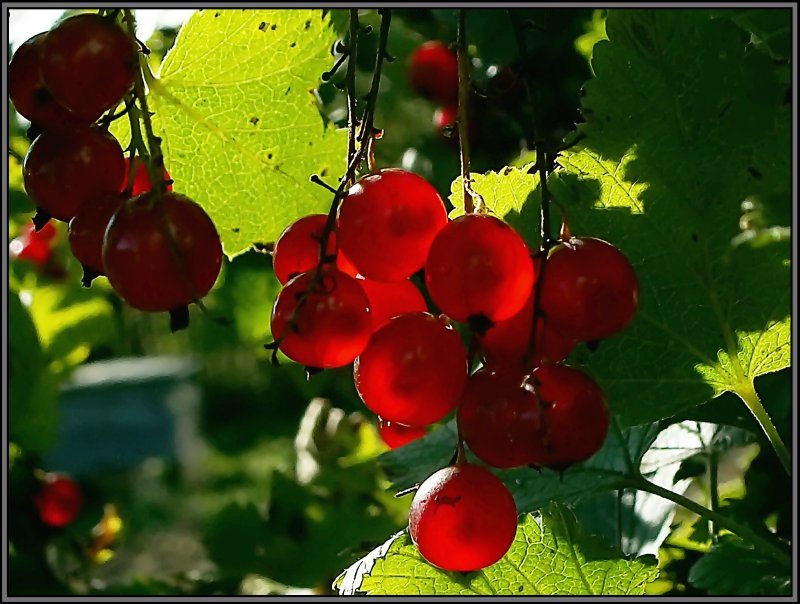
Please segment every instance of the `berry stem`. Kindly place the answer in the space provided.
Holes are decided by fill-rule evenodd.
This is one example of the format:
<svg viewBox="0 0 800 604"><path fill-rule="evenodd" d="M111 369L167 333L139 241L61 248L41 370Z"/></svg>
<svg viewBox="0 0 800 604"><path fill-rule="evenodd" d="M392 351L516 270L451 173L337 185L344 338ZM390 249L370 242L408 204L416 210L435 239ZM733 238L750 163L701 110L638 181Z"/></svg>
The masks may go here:
<svg viewBox="0 0 800 604"><path fill-rule="evenodd" d="M791 475L791 461L789 453L781 437L755 390L752 380L744 378L736 392L756 419L761 427L765 435L775 451L787 474Z"/></svg>
<svg viewBox="0 0 800 604"><path fill-rule="evenodd" d="M355 89L355 78L358 36L359 32L358 9L356 8L349 11L349 42L347 48L348 62L345 79L347 94L348 128L348 148L347 157L348 167L353 161L356 154L357 121L356 112L356 97L353 92Z"/></svg>
<svg viewBox="0 0 800 604"><path fill-rule="evenodd" d="M457 45L458 83L458 114L457 118L459 141L461 175L465 214L472 213L476 210L470 183L470 150L468 134L469 75L466 38L465 9L458 9Z"/></svg>

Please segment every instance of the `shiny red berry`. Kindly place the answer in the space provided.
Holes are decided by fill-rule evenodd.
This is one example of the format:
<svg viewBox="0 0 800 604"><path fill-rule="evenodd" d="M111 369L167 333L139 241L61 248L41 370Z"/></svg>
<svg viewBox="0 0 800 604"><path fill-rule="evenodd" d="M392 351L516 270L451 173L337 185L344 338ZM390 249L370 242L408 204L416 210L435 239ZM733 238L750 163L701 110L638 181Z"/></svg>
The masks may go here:
<svg viewBox="0 0 800 604"><path fill-rule="evenodd" d="M125 167L122 150L115 138L94 128L80 127L67 132L46 131L37 137L28 150L23 163L23 173L25 189L37 206L56 219L68 222L84 203L118 191Z"/></svg>
<svg viewBox="0 0 800 604"><path fill-rule="evenodd" d="M459 322L469 322L479 331L495 322L510 318L522 309L530 294L534 281L534 268L527 245L516 231L503 221L489 215L469 214L455 219L442 229L433 241L425 266L426 282L430 296L444 313Z"/></svg>
<svg viewBox="0 0 800 604"><path fill-rule="evenodd" d="M345 195L340 208L338 232L340 247L362 276L378 281L398 281L408 277L422 268L434 237L446 223L447 217L445 207L435 188L424 179L412 173L397 169L386 169L360 179Z"/></svg>
<svg viewBox="0 0 800 604"><path fill-rule="evenodd" d="M545 433L538 457L532 464L561 468L586 460L595 454L602 447L609 429L610 415L602 390L587 374L570 366L545 364L534 370L530 378L544 410Z"/></svg>
<svg viewBox="0 0 800 604"><path fill-rule="evenodd" d="M273 338L280 343L280 350L289 358L306 366L320 369L338 367L349 364L366 348L371 332L371 321L367 296L357 280L335 269L323 270L321 278L314 284L314 270L300 274L288 282L276 299L272 313L271 326Z"/></svg>
<svg viewBox="0 0 800 604"><path fill-rule="evenodd" d="M466 443L474 454L485 463L498 468L511 468L531 464L535 458L543 433L543 412L534 393L525 382L526 375L522 368L511 366L494 366L481 369L469 378L458 408L458 425Z"/></svg>
<svg viewBox="0 0 800 604"><path fill-rule="evenodd" d="M51 130L74 126L91 121L81 120L77 116L57 102L40 78L40 52L47 33L40 33L23 43L16 51L8 67L8 86L10 98L18 113L40 127Z"/></svg>
<svg viewBox="0 0 800 604"><path fill-rule="evenodd" d="M324 214L307 215L298 220L285 229L276 242L273 253L273 269L280 283L284 284L297 275L312 270L319 264L321 242L327 218ZM327 242L326 256L336 254L336 234L331 232Z"/></svg>
<svg viewBox="0 0 800 604"><path fill-rule="evenodd" d="M505 555L513 543L517 525L517 510L513 497L501 480L485 469L471 464L462 464L441 469L424 481L415 494L409 514L409 533L421 554L429 563L445 570L466 572L480 570L495 563Z"/></svg>
<svg viewBox="0 0 800 604"><path fill-rule="evenodd" d="M374 333L366 349L356 360L354 367L354 379L357 391L367 407L377 415L387 420L408 425L424 426L441 420L456 407L467 377L467 354L459 334L441 320L427 313L410 313L396 317Z"/></svg>
<svg viewBox="0 0 800 604"><path fill-rule="evenodd" d="M337 269L341 271L350 276L354 277L359 276L358 270L353 263L349 260L340 248L337 253L336 265Z"/></svg>
<svg viewBox="0 0 800 604"><path fill-rule="evenodd" d="M34 237L30 232L23 232L21 235L13 239L9 244L9 252L10 258L29 262L39 267L45 266L51 258L53 251L48 241Z"/></svg>
<svg viewBox="0 0 800 604"><path fill-rule="evenodd" d="M132 86L135 71L138 67L138 52L132 40L116 23L95 13L84 13L66 19L54 27L47 35L42 47L40 71L43 82L61 104L84 120L95 121L106 111L116 106Z"/></svg>
<svg viewBox="0 0 800 604"><path fill-rule="evenodd" d="M551 251L544 274L541 304L543 313L550 324L566 336L585 341L595 341L614 335L628 325L633 318L638 305L639 287L635 271L625 256L615 247L609 243L595 238L573 238L560 244Z"/></svg>
<svg viewBox="0 0 800 604"><path fill-rule="evenodd" d="M379 422L379 433L382 439L387 446L392 449L398 448L423 437L428 433L425 427L409 426L380 419Z"/></svg>
<svg viewBox="0 0 800 604"><path fill-rule="evenodd" d="M171 191L158 198L153 194L145 194L130 200L115 213L107 228L103 246L103 266L112 286L127 303L136 308L147 311L169 311L181 308L205 296L214 284L220 271L222 262L222 248L216 228L204 209L187 197Z"/></svg>
<svg viewBox="0 0 800 604"><path fill-rule="evenodd" d="M83 507L83 495L80 486L67 475L51 473L46 475L43 486L35 497L34 501L43 523L53 527L63 527L70 524L76 519Z"/></svg>
<svg viewBox="0 0 800 604"><path fill-rule="evenodd" d="M411 55L408 74L411 87L422 96L428 99L444 105L456 103L458 96L458 70L457 55L441 42L435 41L429 41L418 47Z"/></svg>
<svg viewBox="0 0 800 604"><path fill-rule="evenodd" d="M106 230L113 216L127 201L127 196L121 193L113 193L83 204L69 224L69 244L74 257L83 265L99 275L105 274L102 257L103 242Z"/></svg>
<svg viewBox="0 0 800 604"><path fill-rule="evenodd" d="M413 283L407 279L395 282L387 283L378 282L366 279L358 279L368 297L372 319L373 332L384 325L391 319L402 314L416 312L427 312L427 305L423 296Z"/></svg>
<svg viewBox="0 0 800 604"><path fill-rule="evenodd" d="M150 192L153 188L146 166L143 160L136 158L136 171L134 175L130 197L134 197L144 193ZM128 187L130 175L130 167L131 163L130 158L125 157L125 173L120 187L120 191L124 191ZM164 180L168 182L171 178L167 170L164 167L163 172ZM172 184L167 184L166 191L173 191Z"/></svg>

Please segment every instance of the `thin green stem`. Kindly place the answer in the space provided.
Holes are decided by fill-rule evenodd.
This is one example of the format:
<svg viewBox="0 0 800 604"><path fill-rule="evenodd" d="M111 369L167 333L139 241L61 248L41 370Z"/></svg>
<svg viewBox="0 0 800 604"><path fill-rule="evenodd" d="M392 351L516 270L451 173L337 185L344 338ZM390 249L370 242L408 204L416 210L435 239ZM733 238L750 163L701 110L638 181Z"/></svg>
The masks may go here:
<svg viewBox="0 0 800 604"><path fill-rule="evenodd" d="M719 459L719 454L712 443L709 453L709 468L708 466L709 480L710 503L712 512L718 512L719 508L718 473ZM718 543L718 527L712 518L709 522L710 533L713 545Z"/></svg>
<svg viewBox="0 0 800 604"><path fill-rule="evenodd" d="M747 526L736 521L713 510L706 508L686 497L649 481L640 475L632 478L627 482L627 486L662 497L679 505L707 520L714 522L717 527L725 529L735 534L744 540L748 541L758 549L778 562L782 565L787 567L791 565L791 556L787 549L766 539Z"/></svg>
<svg viewBox="0 0 800 604"><path fill-rule="evenodd" d="M787 474L791 475L791 461L789 452L774 424L763 406L751 380L745 378L740 386L736 393L737 393L758 422L776 453Z"/></svg>

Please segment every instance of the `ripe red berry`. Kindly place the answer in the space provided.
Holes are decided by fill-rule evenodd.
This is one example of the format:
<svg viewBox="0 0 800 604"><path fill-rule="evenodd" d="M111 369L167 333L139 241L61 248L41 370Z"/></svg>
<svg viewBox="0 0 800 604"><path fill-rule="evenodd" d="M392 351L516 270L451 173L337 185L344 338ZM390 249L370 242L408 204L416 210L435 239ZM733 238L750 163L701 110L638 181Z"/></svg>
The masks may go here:
<svg viewBox="0 0 800 604"><path fill-rule="evenodd" d="M410 313L396 317L374 333L367 347L356 360L354 368L354 381L359 394L368 408L384 419L408 425L424 426L441 420L456 407L467 377L467 355L459 334L441 320L427 313Z"/></svg>
<svg viewBox="0 0 800 604"><path fill-rule="evenodd" d="M427 305L422 295L413 283L407 279L400 281L388 283L383 283L365 279L358 279L368 298L372 320L373 332L384 325L391 319L401 314L427 311Z"/></svg>
<svg viewBox="0 0 800 604"><path fill-rule="evenodd" d="M425 436L427 433L426 427L410 426L379 419L379 433L383 441L392 449L398 448Z"/></svg>
<svg viewBox="0 0 800 604"><path fill-rule="evenodd" d="M75 214L82 204L118 190L125 168L124 160L121 147L114 137L94 128L80 127L67 132L47 131L38 136L28 150L23 163L23 173L25 189L36 205L56 219L68 222Z"/></svg>
<svg viewBox="0 0 800 604"><path fill-rule="evenodd" d="M289 281L277 297L272 313L271 326L273 338L280 343L280 349L287 357L306 366L323 369L343 366L348 364L364 351L370 338L371 322L367 297L357 280L335 269L328 269L323 272L321 279L311 290L315 270L305 272ZM302 298L303 304L297 308Z"/></svg>
<svg viewBox="0 0 800 604"><path fill-rule="evenodd" d="M469 464L462 464L441 469L425 480L417 491L412 502L409 517L409 528L410 536L424 558L432 564L445 570L466 572L479 570L493 564L505 555L514 541L517 523L517 510L513 497L500 479L481 467Z"/></svg>
<svg viewBox="0 0 800 604"><path fill-rule="evenodd" d="M129 36L115 23L94 13L84 13L65 19L48 33L42 47L40 69L42 80L58 101L81 118L91 122L96 120L106 111L116 106L132 87L135 70L138 66L138 51Z"/></svg>
<svg viewBox="0 0 800 604"><path fill-rule="evenodd" d="M359 275L358 270L355 266L346 256L340 248L337 253L336 265L337 269L341 271L350 276L355 277Z"/></svg>
<svg viewBox="0 0 800 604"><path fill-rule="evenodd" d="M136 158L137 167L134 176L132 189L129 197L134 197L144 193L150 192L153 188L146 166L143 160ZM120 187L120 191L124 191L129 184L131 159L127 157L125 159L125 173ZM163 169L164 180L168 182L171 178L167 170ZM167 184L166 191L173 191L172 184Z"/></svg>
<svg viewBox="0 0 800 604"><path fill-rule="evenodd" d="M53 236L41 236L33 230L32 225L25 228L21 234L9 243L9 253L11 258L27 261L39 267L43 267L51 259L53 251L50 242ZM54 231L52 225L48 223L45 227L49 226Z"/></svg>
<svg viewBox="0 0 800 604"><path fill-rule="evenodd" d="M35 497L34 502L38 510L42 522L52 527L63 527L73 522L77 517L83 506L83 496L80 486L70 477L60 474L50 473L46 475L42 488Z"/></svg>
<svg viewBox="0 0 800 604"><path fill-rule="evenodd" d="M18 113L40 127L47 129L60 129L77 125L82 122L77 116L58 103L42 81L40 75L40 56L42 45L47 34L40 33L23 43L16 51L8 67L8 86L10 98Z"/></svg>
<svg viewBox="0 0 800 604"><path fill-rule="evenodd" d="M116 212L108 225L103 246L103 266L112 286L127 303L136 308L147 311L169 311L181 308L205 296L214 284L220 271L222 260L222 247L215 226L203 208L185 196L172 192L164 194L159 200L154 194L144 194L129 201Z"/></svg>
<svg viewBox="0 0 800 604"><path fill-rule="evenodd" d="M99 275L105 274L102 257L103 240L108 226L113 216L126 202L127 196L121 193L113 193L83 204L76 214L69 223L69 243L73 254L79 262Z"/></svg>
<svg viewBox="0 0 800 604"><path fill-rule="evenodd" d="M398 281L408 277L422 268L432 241L447 220L445 207L435 188L420 176L398 169L386 169L361 179L348 191L341 204L338 229L339 245L363 277L379 281Z"/></svg>
<svg viewBox="0 0 800 604"><path fill-rule="evenodd" d="M521 310L529 296L534 282L534 268L527 245L514 229L499 219L488 215L470 214L455 219L442 229L433 242L425 266L426 283L431 297L444 313L459 322L469 322L479 331L488 324L510 318Z"/></svg>
<svg viewBox="0 0 800 604"><path fill-rule="evenodd" d="M617 333L630 323L638 305L639 286L635 271L625 256L615 247L609 243L595 238L573 238L554 247L548 259L542 286L541 306L547 321L556 329L566 336L585 341L599 340Z"/></svg>
<svg viewBox="0 0 800 604"><path fill-rule="evenodd" d="M320 249L322 237L327 219L325 214L315 214L302 217L285 229L276 242L273 253L273 269L280 283L284 284L297 275L314 269L320 261ZM336 254L336 238L335 233L331 233L327 242L326 256Z"/></svg>
<svg viewBox="0 0 800 604"><path fill-rule="evenodd" d="M532 291L525 306L511 318L498 322L484 333L477 336L485 362L492 364L520 364L524 359L530 346L532 330L534 298ZM539 318L536 333L536 341L531 366L536 367L545 362L555 363L564 360L578 343L573 339L565 337L555 330L546 322Z"/></svg>
<svg viewBox="0 0 800 604"><path fill-rule="evenodd" d="M545 412L545 434L540 453L534 464L562 468L588 459L602 447L608 432L610 416L602 390L590 377L581 371L565 365L555 365L545 364L532 372L532 381Z"/></svg>
<svg viewBox="0 0 800 604"><path fill-rule="evenodd" d="M543 435L543 412L534 393L525 382L526 374L521 368L504 366L483 367L469 378L458 408L458 425L466 443L475 455L484 462L498 468L511 468L531 464L535 458Z"/></svg>
<svg viewBox="0 0 800 604"><path fill-rule="evenodd" d="M457 56L443 42L429 41L417 48L411 56L408 75L411 87L424 97L444 105L456 103L458 96L458 69Z"/></svg>
<svg viewBox="0 0 800 604"><path fill-rule="evenodd" d="M439 135L447 142L450 143L458 140L458 133L456 124L458 115L458 110L457 106L444 106L436 109L433 118L433 122Z"/></svg>

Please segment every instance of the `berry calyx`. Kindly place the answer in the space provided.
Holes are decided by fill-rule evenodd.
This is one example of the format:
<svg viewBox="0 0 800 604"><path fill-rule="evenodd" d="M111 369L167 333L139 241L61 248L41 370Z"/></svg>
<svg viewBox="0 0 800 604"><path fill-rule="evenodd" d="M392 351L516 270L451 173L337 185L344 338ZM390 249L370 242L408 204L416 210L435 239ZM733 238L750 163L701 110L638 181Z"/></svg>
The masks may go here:
<svg viewBox="0 0 800 604"><path fill-rule="evenodd" d="M76 214L69 223L69 242L72 253L78 261L94 275L105 275L102 256L103 240L108 226L113 216L126 202L127 196L122 193L113 193L83 204Z"/></svg>
<svg viewBox="0 0 800 604"><path fill-rule="evenodd" d="M215 226L203 208L187 197L170 191L159 198L153 193L141 195L125 203L113 216L107 228L103 246L103 268L113 288L129 305L144 311L172 311L183 307L204 297L214 284L220 271L222 262L222 247Z"/></svg>
<svg viewBox="0 0 800 604"><path fill-rule="evenodd" d="M121 147L113 136L90 127L78 127L66 132L47 131L38 136L28 150L23 163L24 189L37 205L52 217L65 222L69 221L83 204L108 194L117 192L125 170L124 160Z"/></svg>
<svg viewBox="0 0 800 604"><path fill-rule="evenodd" d="M367 407L377 415L387 420L413 426L424 426L441 420L455 408L462 393L467 376L467 354L459 334L442 320L427 313L411 313L395 317L373 334L369 344L356 360L354 367L354 379L357 391Z"/></svg>
<svg viewBox="0 0 800 604"><path fill-rule="evenodd" d="M609 337L620 331L630 323L638 306L639 287L635 271L625 256L613 245L600 239L573 237L553 248L550 254L542 284L541 307L547 321L560 332L577 340L594 341Z"/></svg>
<svg viewBox="0 0 800 604"><path fill-rule="evenodd" d="M535 369L531 375L531 380L544 411L545 433L537 458L532 463L536 465L562 468L588 459L602 447L608 432L610 415L602 390L587 374L570 366L547 364Z"/></svg>
<svg viewBox="0 0 800 604"><path fill-rule="evenodd" d="M531 464L537 456L538 448L543 436L543 412L535 395L525 382L525 373L521 368L498 366L483 368L469 378L458 408L458 425L465 442L476 456L489 465L499 468L512 468Z"/></svg>
<svg viewBox="0 0 800 604"><path fill-rule="evenodd" d="M401 314L427 311L427 305L421 293L412 282L407 279L400 281L388 283L377 282L369 279L358 279L368 297L372 321L373 331L379 329L391 319Z"/></svg>
<svg viewBox="0 0 800 604"><path fill-rule="evenodd" d="M527 245L515 230L503 221L489 215L469 214L455 219L444 227L433 241L425 266L426 282L430 296L443 312L456 321L469 323L479 332L494 323L511 317L521 310L530 295L534 281L534 268Z"/></svg>
<svg viewBox="0 0 800 604"><path fill-rule="evenodd" d="M381 419L379 419L379 433L382 439L387 446L393 450L425 436L427 433L426 427L409 426Z"/></svg>
<svg viewBox="0 0 800 604"><path fill-rule="evenodd" d="M366 348L371 332L371 320L367 296L357 280L335 269L324 269L320 279L314 284L315 270L305 272L289 281L277 297L272 313L271 326L273 338L280 343L280 350L289 358L308 367L321 369L339 367L349 364Z"/></svg>
<svg viewBox="0 0 800 604"><path fill-rule="evenodd" d="M368 279L386 282L404 280L422 268L434 237L447 222L445 206L436 189L420 176L398 169L385 169L360 179L347 193L341 204L338 227L339 246L361 275Z"/></svg>
<svg viewBox="0 0 800 604"><path fill-rule="evenodd" d="M45 476L42 487L35 497L34 502L43 523L53 527L63 527L72 523L78 516L83 506L83 495L80 486L71 478L62 474L50 473Z"/></svg>
<svg viewBox="0 0 800 604"><path fill-rule="evenodd" d="M479 570L493 564L503 557L512 545L516 533L517 521L517 510L513 497L500 479L481 467L469 464L462 464L441 469L424 481L413 498L409 515L409 533L421 554L428 562L445 570L466 572Z"/></svg>
<svg viewBox="0 0 800 604"><path fill-rule="evenodd" d="M37 126L47 129L61 129L83 123L78 117L56 101L52 94L43 83L40 76L40 56L43 43L47 34L42 32L30 38L17 49L8 67L8 86L10 98L17 112Z"/></svg>
<svg viewBox="0 0 800 604"><path fill-rule="evenodd" d="M133 180L130 197L135 197L141 194L152 191L153 185L150 179L145 162L138 158L135 161L137 165ZM124 191L129 185L131 162L130 158L125 157L125 172L122 183L120 187L120 191ZM170 181L171 177L165 167L163 170L164 181ZM166 189L168 192L173 190L172 184L167 184Z"/></svg>
<svg viewBox="0 0 800 604"><path fill-rule="evenodd" d="M138 51L126 33L115 23L94 13L85 13L67 18L51 30L47 35L42 45L40 71L43 82L61 104L82 119L91 122L96 120L106 111L116 106L132 87L135 70L138 66Z"/></svg>
<svg viewBox="0 0 800 604"><path fill-rule="evenodd" d="M419 46L410 57L408 76L411 87L422 96L443 105L455 104L458 98L458 67L457 56L444 43L437 41L428 41Z"/></svg>
<svg viewBox="0 0 800 604"><path fill-rule="evenodd" d="M306 216L298 220L285 229L276 242L273 253L273 270L280 283L284 284L297 275L314 269L320 261L320 250L322 238L327 218L325 214L315 214ZM326 256L333 256L336 252L336 235L331 232L327 242Z"/></svg>

